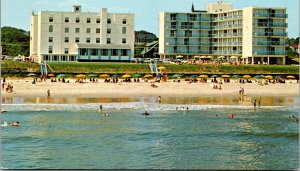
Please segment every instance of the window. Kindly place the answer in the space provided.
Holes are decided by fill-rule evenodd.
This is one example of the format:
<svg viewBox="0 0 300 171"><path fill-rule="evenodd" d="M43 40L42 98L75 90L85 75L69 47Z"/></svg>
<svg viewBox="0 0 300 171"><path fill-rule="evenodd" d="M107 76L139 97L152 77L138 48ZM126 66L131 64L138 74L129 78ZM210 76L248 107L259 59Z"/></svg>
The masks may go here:
<svg viewBox="0 0 300 171"><path fill-rule="evenodd" d="M96 43L100 43L100 38L96 38Z"/></svg>
<svg viewBox="0 0 300 171"><path fill-rule="evenodd" d="M118 56L117 51L117 49L112 49L112 56Z"/></svg>
<svg viewBox="0 0 300 171"><path fill-rule="evenodd" d="M79 37L76 37L75 40L76 43L79 43L80 39Z"/></svg>
<svg viewBox="0 0 300 171"><path fill-rule="evenodd" d="M69 41L69 37L65 37L65 43L68 43Z"/></svg>
<svg viewBox="0 0 300 171"><path fill-rule="evenodd" d="M49 41L47 42L53 42L53 37L49 37Z"/></svg>
<svg viewBox="0 0 300 171"><path fill-rule="evenodd" d="M96 28L96 33L100 33L100 28Z"/></svg>
<svg viewBox="0 0 300 171"><path fill-rule="evenodd" d="M122 41L123 44L126 44L126 38L123 38Z"/></svg>
<svg viewBox="0 0 300 171"><path fill-rule="evenodd" d="M96 23L100 23L100 18L97 18L96 21Z"/></svg>
<svg viewBox="0 0 300 171"><path fill-rule="evenodd" d="M68 54L69 53L69 49L67 48L65 48L64 51L65 54Z"/></svg>
<svg viewBox="0 0 300 171"><path fill-rule="evenodd" d="M80 55L87 56L88 54L88 53L87 49L80 49Z"/></svg>
<svg viewBox="0 0 300 171"><path fill-rule="evenodd" d="M48 53L51 54L53 53L53 46L51 44L48 48Z"/></svg>
<svg viewBox="0 0 300 171"><path fill-rule="evenodd" d="M108 28L107 30L107 34L111 34L111 28Z"/></svg>
<svg viewBox="0 0 300 171"><path fill-rule="evenodd" d="M121 52L121 56L127 56L128 54L127 53L127 49L122 49Z"/></svg>
<svg viewBox="0 0 300 171"><path fill-rule="evenodd" d="M53 17L49 17L49 22L53 22Z"/></svg>
<svg viewBox="0 0 300 171"><path fill-rule="evenodd" d="M107 38L107 44L111 44L111 38Z"/></svg>
<svg viewBox="0 0 300 171"><path fill-rule="evenodd" d="M69 33L69 28L67 26L65 29L65 33Z"/></svg>
<svg viewBox="0 0 300 171"><path fill-rule="evenodd" d="M127 23L127 20L125 19L123 19L122 23L125 24Z"/></svg>
<svg viewBox="0 0 300 171"><path fill-rule="evenodd" d="M96 49L91 49L91 56L98 56L98 50Z"/></svg>
<svg viewBox="0 0 300 171"><path fill-rule="evenodd" d="M90 33L91 31L90 27L89 29L88 27L86 30L86 33Z"/></svg>
<svg viewBox="0 0 300 171"><path fill-rule="evenodd" d="M69 17L65 17L65 23L69 23Z"/></svg>
<svg viewBox="0 0 300 171"><path fill-rule="evenodd" d="M75 31L76 33L80 33L80 28L76 28Z"/></svg>
<svg viewBox="0 0 300 171"><path fill-rule="evenodd" d="M49 25L49 32L53 32L53 25Z"/></svg>
<svg viewBox="0 0 300 171"><path fill-rule="evenodd" d="M76 23L79 23L80 22L80 18L78 16L76 19Z"/></svg>
<svg viewBox="0 0 300 171"><path fill-rule="evenodd" d="M90 43L90 38L86 38L86 43Z"/></svg>
<svg viewBox="0 0 300 171"><path fill-rule="evenodd" d="M126 27L123 27L122 30L122 34L126 34Z"/></svg>
<svg viewBox="0 0 300 171"><path fill-rule="evenodd" d="M108 54L108 50L106 49L102 49L101 52L102 57L103 56L107 56Z"/></svg>
<svg viewBox="0 0 300 171"><path fill-rule="evenodd" d="M87 18L87 23L91 23L91 18Z"/></svg>
<svg viewBox="0 0 300 171"><path fill-rule="evenodd" d="M111 24L111 19L107 19L107 24Z"/></svg>

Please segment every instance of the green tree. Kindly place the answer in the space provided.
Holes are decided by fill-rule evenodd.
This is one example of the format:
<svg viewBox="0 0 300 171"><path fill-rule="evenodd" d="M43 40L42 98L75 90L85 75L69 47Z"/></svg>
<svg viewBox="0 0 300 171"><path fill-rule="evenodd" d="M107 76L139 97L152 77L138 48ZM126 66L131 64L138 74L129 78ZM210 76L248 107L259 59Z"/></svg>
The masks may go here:
<svg viewBox="0 0 300 171"><path fill-rule="evenodd" d="M3 55L16 56L20 54L21 55L23 55L28 56L29 54L30 39L29 32L28 32L24 30L11 27L2 27L1 30L1 35L2 53Z"/></svg>

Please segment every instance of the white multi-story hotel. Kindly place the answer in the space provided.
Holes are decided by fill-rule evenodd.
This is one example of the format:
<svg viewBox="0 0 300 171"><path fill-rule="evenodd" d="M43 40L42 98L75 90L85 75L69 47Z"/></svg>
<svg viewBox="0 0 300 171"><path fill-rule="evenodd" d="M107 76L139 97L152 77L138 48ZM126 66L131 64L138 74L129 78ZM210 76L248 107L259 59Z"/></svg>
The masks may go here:
<svg viewBox="0 0 300 171"><path fill-rule="evenodd" d="M253 64L261 63L270 64L285 64L285 58L286 54L285 47L285 39L287 35L286 31L287 25L286 21L287 17L286 8L274 8L246 7L242 9L232 9L232 3L221 2L214 3L207 3L205 11L196 11L192 5L192 12L187 13L169 12L161 12L159 18L159 53L162 58L174 57L180 55L189 58L196 56L203 58L238 60Z"/></svg>
<svg viewBox="0 0 300 171"><path fill-rule="evenodd" d="M42 11L36 15L32 12L30 23L30 55L36 57L40 61L130 61L134 56L134 15L132 14L108 13L106 8L102 8L100 12L81 12L81 6L73 6L72 12Z"/></svg>

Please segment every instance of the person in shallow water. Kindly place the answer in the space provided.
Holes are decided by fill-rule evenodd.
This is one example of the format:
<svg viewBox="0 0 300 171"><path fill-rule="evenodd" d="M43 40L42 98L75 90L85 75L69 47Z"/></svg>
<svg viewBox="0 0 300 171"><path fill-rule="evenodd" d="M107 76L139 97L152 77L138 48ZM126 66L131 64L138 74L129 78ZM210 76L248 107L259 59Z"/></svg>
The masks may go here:
<svg viewBox="0 0 300 171"><path fill-rule="evenodd" d="M229 114L228 117L228 118L233 119L234 117L234 115L233 114Z"/></svg>
<svg viewBox="0 0 300 171"><path fill-rule="evenodd" d="M141 115L148 116L150 114L146 111Z"/></svg>
<svg viewBox="0 0 300 171"><path fill-rule="evenodd" d="M12 126L20 126L20 125L19 121L16 121L16 122L9 124Z"/></svg>

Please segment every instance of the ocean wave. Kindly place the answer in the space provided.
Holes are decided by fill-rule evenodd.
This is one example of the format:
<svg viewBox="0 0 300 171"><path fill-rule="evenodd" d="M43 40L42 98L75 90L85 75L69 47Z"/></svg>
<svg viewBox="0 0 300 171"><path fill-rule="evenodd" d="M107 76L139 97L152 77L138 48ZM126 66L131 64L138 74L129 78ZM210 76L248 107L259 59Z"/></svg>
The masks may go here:
<svg viewBox="0 0 300 171"><path fill-rule="evenodd" d="M113 110L130 110L134 109L138 110L159 111L187 110L186 109L187 106L189 110L198 110L221 109L242 109L246 110L253 109L253 106L231 105L199 105L177 104L161 104L145 102L131 102L127 103L108 103L102 104L105 111L106 109ZM99 104L91 103L85 104L2 104L2 107L9 111L66 111L99 111ZM266 109L279 110L283 109L288 110L294 110L300 108L296 106L261 106L260 109Z"/></svg>

